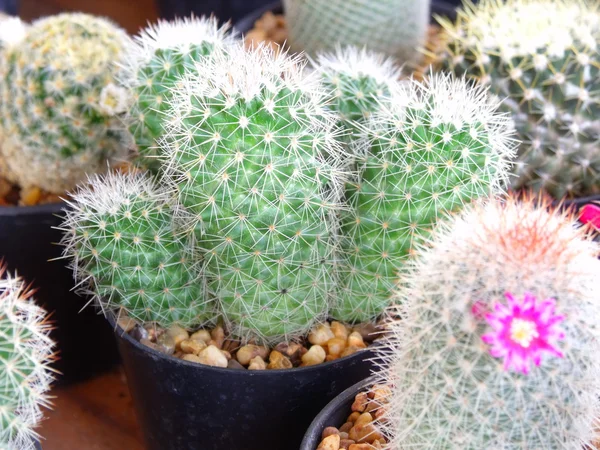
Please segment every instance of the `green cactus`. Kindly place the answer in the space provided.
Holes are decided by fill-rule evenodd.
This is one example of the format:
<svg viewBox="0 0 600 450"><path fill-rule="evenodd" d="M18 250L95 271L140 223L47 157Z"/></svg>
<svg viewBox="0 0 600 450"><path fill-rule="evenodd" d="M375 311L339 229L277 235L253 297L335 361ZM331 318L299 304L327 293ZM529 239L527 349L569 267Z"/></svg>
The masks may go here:
<svg viewBox="0 0 600 450"><path fill-rule="evenodd" d="M46 318L46 312L35 304L32 298L32 291L28 289L19 277L3 276L6 269L0 268L0 448L11 450L34 450L34 441L38 436L34 429L42 418L42 407L49 407L47 392L53 379L53 373L48 367L53 358L53 343L49 337L50 326Z"/></svg>
<svg viewBox="0 0 600 450"><path fill-rule="evenodd" d="M550 202L534 198L509 197L470 207L440 226L407 275L396 300L399 306L392 308L387 341L381 348L382 368L377 381L391 387L385 414L380 419L379 428L392 439L388 449L442 450L523 449L568 450L591 449L599 437L598 420L600 381L600 287L598 283L600 246L579 226L575 218L550 206Z"/></svg>
<svg viewBox="0 0 600 450"><path fill-rule="evenodd" d="M510 0L504 3L493 0L483 0L476 4L466 1L455 24L446 19L439 21L444 29L443 37L429 52L438 68L474 78L491 87L493 93L504 99L503 108L512 114L522 144L515 170L514 189L524 188L547 192L557 199L580 197L600 193L600 153L598 146L600 135L600 4L583 0Z"/></svg>
<svg viewBox="0 0 600 450"><path fill-rule="evenodd" d="M23 39L0 55L0 118L4 132L2 157L11 178L23 187L36 186L55 193L62 193L84 180L86 174L106 170L107 161L121 156L125 150L116 115L126 107L125 91L114 85L115 63L120 57L128 35L106 20L80 14L62 14L36 21L29 28Z"/></svg>
<svg viewBox="0 0 600 450"><path fill-rule="evenodd" d="M336 117L327 111L326 102L316 74L305 75L300 57L294 58L260 47L246 52L241 43L199 66L196 73L173 93L174 119L163 150L169 159L166 175L177 186L181 202L194 217L199 246L204 252L209 286L221 305L225 319L234 335L266 341L292 338L307 332L315 322L326 315L332 286L331 264L332 258L331 237L335 232L335 222L329 217L341 192L341 154L333 127Z"/></svg>
<svg viewBox="0 0 600 450"><path fill-rule="evenodd" d="M490 101L485 91L461 80L443 76L436 76L422 84L413 80L403 85L385 107L373 115L365 130L366 148L358 148L358 178L346 186L346 196L349 207L341 212L341 246L344 254L338 271L340 287L337 304L331 313L334 318L348 322L358 322L372 320L379 316L388 305L407 257L414 251L415 242L424 237L442 214L459 209L471 200L501 191L508 174L508 163L515 152L508 118L496 112L497 104Z"/></svg>
<svg viewBox="0 0 600 450"><path fill-rule="evenodd" d="M202 64L202 60L215 51L219 51L233 41L233 35L228 34L229 25L219 28L217 18L190 18L171 22L161 21L143 30L129 47L124 59L121 83L133 92L134 99L128 114L128 127L133 136L139 153L137 164L156 172L160 166L160 160L156 158L159 150L158 141L165 133L165 123L170 119L165 115L169 108L170 93L186 72L194 72L197 64Z"/></svg>
<svg viewBox="0 0 600 450"><path fill-rule="evenodd" d="M360 48L367 47L373 51L395 57L403 62L418 60L417 48L425 44L430 12L430 0L379 0L375 3L371 0L284 0L283 3L289 31L289 42L293 51L305 51L311 56L321 50L334 49L337 44L352 45Z"/></svg>
<svg viewBox="0 0 600 450"><path fill-rule="evenodd" d="M192 242L175 227L173 217L177 204L168 192L145 174L115 174L90 178L90 186L82 187L74 194L71 208L67 211L62 228L65 233L62 243L65 247L64 254L73 261L72 266L83 290L90 289L105 311L122 308L130 317L140 322L154 322L166 328L174 324L187 328L202 325L215 317L213 302L206 297L200 263L194 254Z"/></svg>
<svg viewBox="0 0 600 450"><path fill-rule="evenodd" d="M331 95L330 108L338 114L341 118L339 125L346 133L343 139L346 143L350 143L359 132L359 125L367 121L370 115L378 109L380 102L390 97L392 90L401 74L400 68L396 66L393 60L382 55L364 49L360 50L355 47L338 47L334 53L320 53L315 64L316 70L320 73L323 85Z"/></svg>

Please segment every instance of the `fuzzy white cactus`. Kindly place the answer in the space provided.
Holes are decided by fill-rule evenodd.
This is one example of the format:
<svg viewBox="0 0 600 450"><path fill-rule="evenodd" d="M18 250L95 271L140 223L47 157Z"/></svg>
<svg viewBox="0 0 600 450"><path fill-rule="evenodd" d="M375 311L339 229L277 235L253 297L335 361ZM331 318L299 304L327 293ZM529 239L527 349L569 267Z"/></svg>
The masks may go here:
<svg viewBox="0 0 600 450"><path fill-rule="evenodd" d="M538 198L511 198L473 206L441 225L405 280L405 286L398 295L398 306L391 310L389 345L382 352L384 369L378 378L392 387L387 413L378 424L391 439L390 449L420 449L515 450L519 449L578 450L592 447L600 415L600 277L599 245L577 223L570 213L560 212Z"/></svg>
<svg viewBox="0 0 600 450"><path fill-rule="evenodd" d="M10 450L26 450L35 448L33 440L38 437L35 428L43 416L41 408L50 406L47 394L53 375L48 365L52 361L53 344L49 336L50 326L46 318L46 312L35 304L31 297L32 293L19 277L3 276L6 269L0 268L0 448Z"/></svg>
<svg viewBox="0 0 600 450"><path fill-rule="evenodd" d="M229 25L219 26L216 18L192 18L171 21L161 21L148 27L132 40L128 46L123 60L120 81L134 95L127 119L128 127L134 138L139 154L138 163L156 171L160 165L160 161L156 158L159 153L158 141L164 136L165 125L171 118L167 113L169 109L170 92L187 72L194 72L197 65L202 65L204 59L230 45L234 42L234 35L229 32Z"/></svg>

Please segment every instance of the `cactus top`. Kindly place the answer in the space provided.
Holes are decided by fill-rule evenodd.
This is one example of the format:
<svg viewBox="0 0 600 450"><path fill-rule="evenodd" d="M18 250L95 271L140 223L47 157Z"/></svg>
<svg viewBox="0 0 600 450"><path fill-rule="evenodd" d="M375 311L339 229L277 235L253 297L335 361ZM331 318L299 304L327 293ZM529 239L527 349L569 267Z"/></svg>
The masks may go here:
<svg viewBox="0 0 600 450"><path fill-rule="evenodd" d="M462 213L440 224L412 266L399 293L398 306L391 308L390 339L381 356L385 361L380 380L393 387L387 417L379 424L392 438L391 449L522 449L575 450L590 445L598 435L595 425L600 404L600 362L597 356L600 349L600 283L600 246L579 225L571 213L557 210L546 200L509 197L467 207Z"/></svg>
<svg viewBox="0 0 600 450"><path fill-rule="evenodd" d="M336 225L330 211L338 207L342 188L342 151L334 136L337 117L326 108L326 98L316 73L306 74L301 56L293 57L262 47L247 51L241 43L220 54L213 55L182 83L173 95L171 128L164 143L164 151L168 158L166 176L177 185L180 201L194 217L199 246L205 251L206 269L210 287L220 302L233 333L266 341L296 337L308 331L314 322L326 314L331 288L331 237Z"/></svg>
<svg viewBox="0 0 600 450"><path fill-rule="evenodd" d="M11 450L26 450L33 449L33 439L38 436L34 429L42 417L41 407L50 405L46 394L54 377L48 366L53 354L53 344L49 337L50 326L46 319L46 312L34 304L31 291L26 288L21 278L3 277L4 269L0 269L0 448Z"/></svg>

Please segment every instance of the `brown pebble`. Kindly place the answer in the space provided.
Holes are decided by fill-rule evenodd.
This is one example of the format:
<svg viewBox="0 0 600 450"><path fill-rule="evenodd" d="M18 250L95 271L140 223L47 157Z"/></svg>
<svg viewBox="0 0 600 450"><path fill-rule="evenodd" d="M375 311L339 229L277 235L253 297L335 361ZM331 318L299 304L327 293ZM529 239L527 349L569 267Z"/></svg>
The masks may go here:
<svg viewBox="0 0 600 450"><path fill-rule="evenodd" d="M354 424L360 415L362 413L358 412L354 412L350 414L347 419L347 422L352 422L350 423Z"/></svg>
<svg viewBox="0 0 600 450"><path fill-rule="evenodd" d="M226 339L223 344L223 345L222 349L232 354L237 351L240 347L241 344L239 340Z"/></svg>
<svg viewBox="0 0 600 450"><path fill-rule="evenodd" d="M184 354L182 358L183 360L191 362L200 363L203 361L196 355L192 354Z"/></svg>
<svg viewBox="0 0 600 450"><path fill-rule="evenodd" d="M355 346L347 346L343 351L340 356L343 357L349 356L357 352L363 349Z"/></svg>
<svg viewBox="0 0 600 450"><path fill-rule="evenodd" d="M257 356L259 356L265 360L268 355L268 350L264 347L256 345L251 344L243 346L237 351L236 356L237 360L243 365L245 366L249 364L251 360Z"/></svg>
<svg viewBox="0 0 600 450"><path fill-rule="evenodd" d="M211 336L209 331L207 330L199 330L191 335L190 339L200 340L206 343L207 345L210 340L211 340Z"/></svg>
<svg viewBox="0 0 600 450"><path fill-rule="evenodd" d="M159 350L158 349L155 343L154 344L151 340L144 338L140 340L140 342L141 344L146 346L155 350Z"/></svg>
<svg viewBox="0 0 600 450"><path fill-rule="evenodd" d="M289 369L293 367L293 366L290 360L280 352L274 350L270 354L269 359L269 363L267 367L269 369L277 370L280 369Z"/></svg>
<svg viewBox="0 0 600 450"><path fill-rule="evenodd" d="M339 435L339 431L337 428L333 427L327 427L323 430L322 435L322 439L324 439L329 436L332 435L336 434Z"/></svg>
<svg viewBox="0 0 600 450"><path fill-rule="evenodd" d="M310 347L307 353L303 355L301 359L302 361L302 366L308 366L320 364L324 362L326 358L326 353L323 347L319 345L314 345Z"/></svg>
<svg viewBox="0 0 600 450"><path fill-rule="evenodd" d="M271 33L270 38L272 40L277 43L277 44L282 45L288 40L288 34L287 30L283 29L276 29Z"/></svg>
<svg viewBox="0 0 600 450"><path fill-rule="evenodd" d="M195 339L184 339L180 344L181 351L187 354L193 354L198 355L203 349L207 347L207 345L204 341Z"/></svg>
<svg viewBox="0 0 600 450"><path fill-rule="evenodd" d="M333 355L327 355L325 361L328 362L333 361L340 358L339 356Z"/></svg>
<svg viewBox="0 0 600 450"><path fill-rule="evenodd" d="M245 370L244 366L243 366L236 360L232 358L232 359L229 360L228 363L227 367L231 369L240 370Z"/></svg>
<svg viewBox="0 0 600 450"><path fill-rule="evenodd" d="M358 417L354 424L355 427L360 427L373 422L373 418L371 414L367 412L365 412Z"/></svg>
<svg viewBox="0 0 600 450"><path fill-rule="evenodd" d="M173 338L173 339L175 343L176 347L184 340L189 338L189 333L183 328L179 326L175 325L173 325L167 329L165 334Z"/></svg>
<svg viewBox="0 0 600 450"><path fill-rule="evenodd" d="M353 426L353 422L349 421L345 423L339 428L340 433L348 433Z"/></svg>
<svg viewBox="0 0 600 450"><path fill-rule="evenodd" d="M351 444L348 448L348 450L373 450L373 448L370 444L366 443L362 443L358 444Z"/></svg>
<svg viewBox="0 0 600 450"><path fill-rule="evenodd" d="M348 439L341 439L340 444L340 449L349 450L350 446L356 443L355 442L355 441Z"/></svg>
<svg viewBox="0 0 600 450"><path fill-rule="evenodd" d="M135 328L137 324L135 320L129 317L123 316L119 318L117 322L120 328L122 328L125 332L129 332Z"/></svg>
<svg viewBox="0 0 600 450"><path fill-rule="evenodd" d="M340 446L340 439L339 435L330 435L321 441L321 442L317 448L317 450L339 450Z"/></svg>
<svg viewBox="0 0 600 450"><path fill-rule="evenodd" d="M175 341L172 336L171 336L166 333L164 333L157 338L156 344L156 348L161 352L170 355L174 355L176 345Z"/></svg>
<svg viewBox="0 0 600 450"><path fill-rule="evenodd" d="M365 344L362 336L357 332L352 332L349 336L347 341L347 345L362 348L366 348L366 344Z"/></svg>
<svg viewBox="0 0 600 450"><path fill-rule="evenodd" d="M228 361L232 359L232 357L231 353L225 350L221 350L221 353L226 357Z"/></svg>
<svg viewBox="0 0 600 450"><path fill-rule="evenodd" d="M213 346L214 345L220 349L222 348L225 339L225 335L223 327L219 325L219 326L215 327L210 333L211 337L214 342Z"/></svg>
<svg viewBox="0 0 600 450"><path fill-rule="evenodd" d="M346 341L349 335L349 330L343 323L335 321L331 323L331 329L335 337L343 340Z"/></svg>
<svg viewBox="0 0 600 450"><path fill-rule="evenodd" d="M335 336L330 328L329 324L319 324L313 328L309 334L308 340L311 344L316 345L325 345L329 340L334 338Z"/></svg>
<svg viewBox="0 0 600 450"><path fill-rule="evenodd" d="M331 355L337 356L341 355L341 354L346 347L346 341L345 339L337 338L337 337L332 339L327 342L328 353Z"/></svg>
<svg viewBox="0 0 600 450"><path fill-rule="evenodd" d="M343 439L348 439L349 436L347 432L341 432L340 430L339 435L340 433L340 437L343 441Z"/></svg>
<svg viewBox="0 0 600 450"><path fill-rule="evenodd" d="M353 328L353 332L358 332L362 337L364 342L372 343L376 339L381 336L383 329L382 327L370 322L358 325Z"/></svg>
<svg viewBox="0 0 600 450"><path fill-rule="evenodd" d="M210 345L203 350L199 353L198 357L201 361L200 362L207 365L218 367L226 368L228 364L228 360L227 359L220 349L213 345Z"/></svg>
<svg viewBox="0 0 600 450"><path fill-rule="evenodd" d="M265 361L259 356L257 356L251 360L249 365L248 368L250 370L266 370L267 366Z"/></svg>
<svg viewBox="0 0 600 450"><path fill-rule="evenodd" d="M364 412L369 399L367 393L363 392L361 393L360 393L356 396L351 408L353 412L360 412L360 413ZM358 417L354 420L355 421Z"/></svg>

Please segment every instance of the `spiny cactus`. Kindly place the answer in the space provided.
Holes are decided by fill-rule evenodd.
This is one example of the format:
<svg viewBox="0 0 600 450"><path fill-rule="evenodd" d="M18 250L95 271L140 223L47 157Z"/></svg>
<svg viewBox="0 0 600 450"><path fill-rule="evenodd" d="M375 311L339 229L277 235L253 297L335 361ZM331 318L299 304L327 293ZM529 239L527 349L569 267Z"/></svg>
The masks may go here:
<svg viewBox="0 0 600 450"><path fill-rule="evenodd" d="M326 314L332 283L331 268L332 252L330 240L336 224L329 217L341 192L341 154L333 126L337 117L326 110L326 100L316 74L306 75L301 57L293 57L261 47L246 52L241 43L201 64L182 86L174 90L171 127L163 150L169 159L165 175L177 185L180 201L194 218L199 247L204 251L209 286L219 301L232 333L243 338L253 337L262 341L273 341L283 337L288 339L307 332L315 322Z"/></svg>
<svg viewBox="0 0 600 450"><path fill-rule="evenodd" d="M162 21L143 30L130 45L123 62L122 84L133 92L134 98L128 116L129 129L133 136L139 152L138 164L157 171L161 163L156 157L159 149L157 141L164 135L165 129L164 123L170 119L164 114L168 111L171 91L186 72L195 71L196 65L201 65L204 58L230 44L233 39L233 35L228 34L229 25L220 27L216 18L188 18L182 20L178 19L172 22Z"/></svg>
<svg viewBox="0 0 600 450"><path fill-rule="evenodd" d="M396 57L401 61L413 61L419 59L416 49L424 44L429 20L430 0L379 0L375 2L371 0L283 0L284 8L289 31L289 43L294 51L304 51L311 55L316 54L319 50L332 49L340 43L360 47L366 46L373 51Z"/></svg>
<svg viewBox="0 0 600 450"><path fill-rule="evenodd" d="M50 326L46 318L46 312L35 304L32 298L32 291L28 289L20 278L5 276L5 267L0 270L0 448L10 450L26 450L34 448L33 440L38 437L34 429L42 417L42 407L49 407L47 392L53 377L49 364L53 358L53 343L49 337Z"/></svg>
<svg viewBox="0 0 600 450"><path fill-rule="evenodd" d="M410 271L397 298L398 306L390 309L389 339L382 355L384 368L378 379L392 387L386 412L379 425L392 439L391 449L505 449L576 450L595 447L591 444L598 435L598 419L600 412L600 282L600 247L577 223L571 213L560 212L537 198L510 198L467 208L462 214L441 225Z"/></svg>
<svg viewBox="0 0 600 450"><path fill-rule="evenodd" d="M394 94L389 103L374 114L364 129L365 145L358 145L358 178L346 185L346 196L349 207L341 212L341 246L344 253L339 269L340 285L337 305L331 314L337 319L349 322L372 320L382 313L389 302L406 258L414 251L414 242L426 235L440 216L449 211L456 211L471 200L501 191L508 175L508 165L515 152L508 118L496 111L498 105L489 99L485 90L464 81L438 74L423 83L408 81Z"/></svg>
<svg viewBox="0 0 600 450"><path fill-rule="evenodd" d="M124 150L116 114L122 111L126 104L124 91L114 85L115 62L120 58L127 36L122 30L105 20L81 14L63 14L39 20L32 24L21 41L0 54L0 119L4 133L2 156L11 179L24 187L36 186L55 193L61 193L71 188L84 179L86 174L106 170L107 160L121 156Z"/></svg>
<svg viewBox="0 0 600 450"><path fill-rule="evenodd" d="M527 188L547 192L557 199L578 197L600 193L600 153L598 146L600 135L600 3L583 0L483 0L476 4L466 1L455 24L446 19L440 21L444 29L443 35L430 54L438 67L461 75L465 74L491 86L492 91L504 100L504 109L512 113L520 138L525 143L520 147L518 162L515 166L516 177L513 183L514 189Z"/></svg>
<svg viewBox="0 0 600 450"><path fill-rule="evenodd" d="M65 234L62 242L65 256L73 259L72 265L77 278L84 289L90 289L105 310L114 310L121 308L131 317L141 322L154 322L164 327L176 324L187 328L200 325L213 319L215 314L212 303L205 295L199 261L195 257L192 243L176 229L173 219L177 204L164 187L159 187L154 180L143 174L115 174L91 177L89 187L82 187L74 195L62 227Z"/></svg>
<svg viewBox="0 0 600 450"><path fill-rule="evenodd" d="M347 136L343 139L349 143L358 132L358 124L365 122L371 114L377 110L380 102L390 97L394 85L400 77L401 71L392 59L365 49L361 50L351 47L338 47L333 53L320 53L315 64L315 68L320 74L323 85L331 94L330 108L336 112L341 118L339 126L346 130Z"/></svg>

